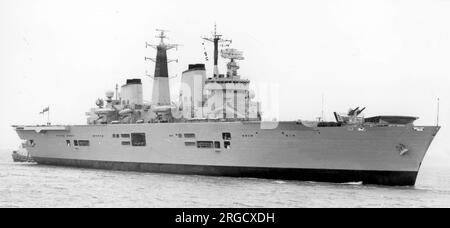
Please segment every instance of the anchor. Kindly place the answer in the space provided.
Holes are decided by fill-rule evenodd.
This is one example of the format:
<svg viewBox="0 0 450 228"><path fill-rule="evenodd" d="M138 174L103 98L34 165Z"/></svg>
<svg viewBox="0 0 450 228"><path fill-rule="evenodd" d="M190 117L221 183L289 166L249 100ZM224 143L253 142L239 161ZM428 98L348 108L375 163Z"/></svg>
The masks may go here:
<svg viewBox="0 0 450 228"><path fill-rule="evenodd" d="M409 150L405 145L400 143L400 144L396 146L396 147L400 154L402 156L408 152L409 152Z"/></svg>

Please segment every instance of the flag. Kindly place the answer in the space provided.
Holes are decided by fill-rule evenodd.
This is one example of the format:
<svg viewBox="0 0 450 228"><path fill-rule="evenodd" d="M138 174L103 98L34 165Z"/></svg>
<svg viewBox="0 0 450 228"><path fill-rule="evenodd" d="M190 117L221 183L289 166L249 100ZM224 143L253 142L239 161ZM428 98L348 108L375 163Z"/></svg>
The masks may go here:
<svg viewBox="0 0 450 228"><path fill-rule="evenodd" d="M44 114L44 113L49 111L49 107L47 107L43 109L40 113L40 114Z"/></svg>

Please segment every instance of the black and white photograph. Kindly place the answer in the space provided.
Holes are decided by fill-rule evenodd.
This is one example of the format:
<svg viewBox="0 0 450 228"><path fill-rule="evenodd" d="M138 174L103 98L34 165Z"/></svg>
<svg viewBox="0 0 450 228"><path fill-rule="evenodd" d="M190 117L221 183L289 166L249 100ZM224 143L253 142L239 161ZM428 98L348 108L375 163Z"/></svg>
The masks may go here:
<svg viewBox="0 0 450 228"><path fill-rule="evenodd" d="M321 0L260 0L188 0L130 0L0 0L0 208L216 208L214 214L170 214L170 223L275 223L281 216L269 208L450 208L450 145L445 142L450 136L450 0L395 0L391 1ZM220 213L220 209L240 209L240 213Z"/></svg>

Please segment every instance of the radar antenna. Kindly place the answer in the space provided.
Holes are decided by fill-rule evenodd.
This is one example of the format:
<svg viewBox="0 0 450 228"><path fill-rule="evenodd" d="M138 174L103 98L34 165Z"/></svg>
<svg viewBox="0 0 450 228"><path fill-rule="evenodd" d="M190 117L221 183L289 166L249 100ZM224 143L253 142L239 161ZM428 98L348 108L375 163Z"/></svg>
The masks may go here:
<svg viewBox="0 0 450 228"><path fill-rule="evenodd" d="M224 59L229 59L230 61L231 62L227 63L227 77L236 77L238 76L237 71L240 67L239 66L235 60L244 60L243 53L242 51L239 51L235 49L230 48L226 48L228 49L221 50L221 57L226 58Z"/></svg>
<svg viewBox="0 0 450 228"><path fill-rule="evenodd" d="M160 32L160 34L155 36L156 38L160 38L161 42L160 40L160 44L164 44L164 39L166 38L168 39L166 35L164 34L167 32L169 32L169 30L159 29L154 29L159 32Z"/></svg>

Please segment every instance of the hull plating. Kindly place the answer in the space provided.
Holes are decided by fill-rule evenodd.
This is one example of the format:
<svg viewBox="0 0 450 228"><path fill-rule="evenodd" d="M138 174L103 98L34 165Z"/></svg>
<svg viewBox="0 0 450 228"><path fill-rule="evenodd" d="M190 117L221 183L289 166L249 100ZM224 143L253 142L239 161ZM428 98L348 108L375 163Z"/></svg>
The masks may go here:
<svg viewBox="0 0 450 228"><path fill-rule="evenodd" d="M67 126L66 130L57 130L39 131L16 129L21 139L34 140L35 146L28 149L30 153L39 163L57 165L63 165L141 171L212 175L255 177L335 182L361 181L367 183L394 185L413 185L425 154L439 127L421 127L419 131L414 126L372 127L367 126L362 129L347 126L339 127L309 128L295 122L282 122L272 129L261 129L261 124L257 122L248 123L242 122L223 123L210 122L205 123L136 124L116 125L97 125ZM117 134L127 134L134 133L146 133L146 145L141 147L120 144L130 139L112 137ZM219 142L221 148L199 148L195 146L187 146L185 142L196 142L205 141ZM76 147L72 144L67 146L67 140L90 140L90 145L86 147ZM224 140L222 133L231 132L231 140ZM196 138L184 138L185 132L194 134ZM225 141L230 141L230 148L224 148Z"/></svg>
<svg viewBox="0 0 450 228"><path fill-rule="evenodd" d="M417 172L400 171L379 171L357 170L338 170L316 169L269 168L257 167L241 167L219 166L190 165L170 164L136 163L122 162L100 161L63 159L35 157L35 160L40 164L62 166L80 167L100 169L162 173L200 175L238 177L247 177L273 179L328 182L340 183L351 182L361 182L367 184L405 186L414 185L417 176Z"/></svg>

